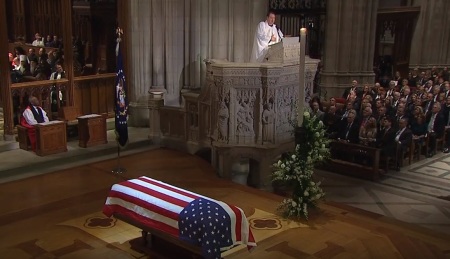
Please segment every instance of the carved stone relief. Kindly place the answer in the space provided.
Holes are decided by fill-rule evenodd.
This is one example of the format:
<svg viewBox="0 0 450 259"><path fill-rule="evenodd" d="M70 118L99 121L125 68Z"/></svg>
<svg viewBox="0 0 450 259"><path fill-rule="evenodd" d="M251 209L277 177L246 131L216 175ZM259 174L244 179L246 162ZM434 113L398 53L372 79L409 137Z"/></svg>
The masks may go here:
<svg viewBox="0 0 450 259"><path fill-rule="evenodd" d="M250 137L254 137L255 133L254 128L254 110L256 98L256 94L257 90L249 89L237 89L236 99L237 103L236 108L236 134L241 136Z"/></svg>

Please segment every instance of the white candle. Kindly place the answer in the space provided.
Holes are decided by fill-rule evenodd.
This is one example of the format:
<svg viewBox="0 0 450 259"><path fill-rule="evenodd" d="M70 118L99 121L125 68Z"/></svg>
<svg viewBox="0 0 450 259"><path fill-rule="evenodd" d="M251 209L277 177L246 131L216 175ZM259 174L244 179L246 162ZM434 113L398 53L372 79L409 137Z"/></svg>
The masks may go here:
<svg viewBox="0 0 450 259"><path fill-rule="evenodd" d="M299 74L299 93L297 107L298 118L298 122L297 126L302 126L303 120L303 115L305 104L305 64L306 36L306 28L301 28L300 31L300 41Z"/></svg>

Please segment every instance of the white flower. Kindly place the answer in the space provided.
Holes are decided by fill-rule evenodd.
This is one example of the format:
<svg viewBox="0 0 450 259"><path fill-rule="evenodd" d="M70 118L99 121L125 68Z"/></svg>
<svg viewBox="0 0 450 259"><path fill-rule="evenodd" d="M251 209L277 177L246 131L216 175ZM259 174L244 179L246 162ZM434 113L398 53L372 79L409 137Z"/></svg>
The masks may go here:
<svg viewBox="0 0 450 259"><path fill-rule="evenodd" d="M312 186L315 186L315 183L314 182L310 182L311 187Z"/></svg>
<svg viewBox="0 0 450 259"><path fill-rule="evenodd" d="M306 197L310 196L309 195L309 194L306 190L304 193L305 198Z"/></svg>
<svg viewBox="0 0 450 259"><path fill-rule="evenodd" d="M305 118L310 118L310 113L306 111L307 112L303 112L305 113L303 114Z"/></svg>
<svg viewBox="0 0 450 259"><path fill-rule="evenodd" d="M322 126L323 126L323 122L321 121L319 121L319 125Z"/></svg>
<svg viewBox="0 0 450 259"><path fill-rule="evenodd" d="M282 170L283 169L285 168L285 164L283 162L281 165Z"/></svg>
<svg viewBox="0 0 450 259"><path fill-rule="evenodd" d="M320 133L318 132L316 132L315 135L316 137L320 137Z"/></svg>
<svg viewBox="0 0 450 259"><path fill-rule="evenodd" d="M280 166L282 162L281 161L280 159L278 162L278 166Z"/></svg>
<svg viewBox="0 0 450 259"><path fill-rule="evenodd" d="M290 157L293 159L296 159L296 156L294 154Z"/></svg>
<svg viewBox="0 0 450 259"><path fill-rule="evenodd" d="M291 205L293 206L291 207L296 207L297 205L297 203L296 202L292 200Z"/></svg>
<svg viewBox="0 0 450 259"><path fill-rule="evenodd" d="M317 200L321 198L321 194L317 194L315 197L316 200L317 198Z"/></svg>
<svg viewBox="0 0 450 259"><path fill-rule="evenodd" d="M325 149L325 144L322 144L321 147L323 149Z"/></svg>

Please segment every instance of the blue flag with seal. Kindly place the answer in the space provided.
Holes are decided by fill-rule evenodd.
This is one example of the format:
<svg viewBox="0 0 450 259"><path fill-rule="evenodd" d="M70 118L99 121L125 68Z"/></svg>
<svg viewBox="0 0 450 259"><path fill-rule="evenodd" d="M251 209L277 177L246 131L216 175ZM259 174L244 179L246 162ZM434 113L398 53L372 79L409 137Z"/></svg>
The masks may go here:
<svg viewBox="0 0 450 259"><path fill-rule="evenodd" d="M128 111L128 102L126 94L126 82L124 73L123 68L123 61L122 54L120 46L121 36L124 32L119 28L115 31L118 35L116 48L117 62L117 73L116 77L115 98L115 126L116 138L120 146L125 146L128 142L128 127L127 123Z"/></svg>

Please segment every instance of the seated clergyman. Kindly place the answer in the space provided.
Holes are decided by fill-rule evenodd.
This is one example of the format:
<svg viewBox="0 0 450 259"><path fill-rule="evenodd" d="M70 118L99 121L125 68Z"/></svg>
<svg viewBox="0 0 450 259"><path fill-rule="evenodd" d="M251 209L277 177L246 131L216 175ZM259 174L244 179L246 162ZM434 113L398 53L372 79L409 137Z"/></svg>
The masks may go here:
<svg viewBox="0 0 450 259"><path fill-rule="evenodd" d="M37 149L36 148L36 134L34 126L35 125L39 123L48 122L49 120L46 113L39 105L39 100L35 97L33 96L29 98L29 104L27 108L25 110L22 115L21 121L21 125L27 128L28 130L28 135L32 149L33 150Z"/></svg>

